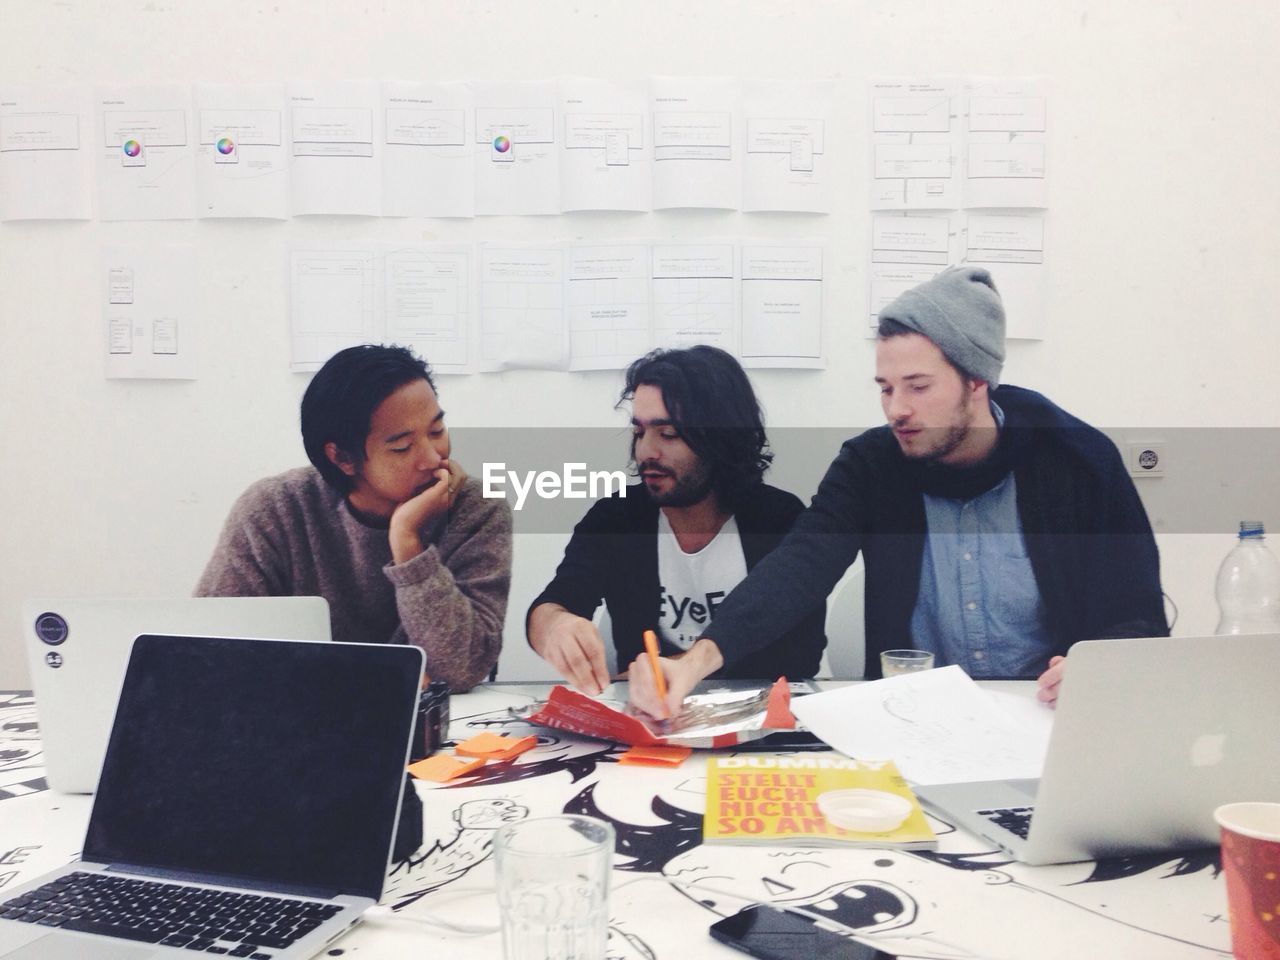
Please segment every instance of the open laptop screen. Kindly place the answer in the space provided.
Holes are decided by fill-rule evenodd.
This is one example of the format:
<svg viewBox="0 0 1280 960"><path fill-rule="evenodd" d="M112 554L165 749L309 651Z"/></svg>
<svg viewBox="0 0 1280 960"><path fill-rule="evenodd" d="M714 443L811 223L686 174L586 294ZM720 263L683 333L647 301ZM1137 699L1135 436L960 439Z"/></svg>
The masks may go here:
<svg viewBox="0 0 1280 960"><path fill-rule="evenodd" d="M134 644L87 833L84 854L86 860L239 878L255 886L298 886L320 895L380 896L388 864L422 665L421 653L414 647L143 635Z"/></svg>

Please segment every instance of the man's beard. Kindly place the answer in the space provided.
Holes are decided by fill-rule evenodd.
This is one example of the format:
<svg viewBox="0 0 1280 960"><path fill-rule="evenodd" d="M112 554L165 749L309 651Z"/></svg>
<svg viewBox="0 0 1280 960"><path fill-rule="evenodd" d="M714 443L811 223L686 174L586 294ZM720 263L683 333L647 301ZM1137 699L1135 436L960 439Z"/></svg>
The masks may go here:
<svg viewBox="0 0 1280 960"><path fill-rule="evenodd" d="M954 424L945 428L933 428L929 433L941 430L941 435L926 449L909 452L904 449L904 455L909 459L926 462L936 462L947 456L960 446L969 434L969 424Z"/></svg>
<svg viewBox="0 0 1280 960"><path fill-rule="evenodd" d="M932 441L927 447L910 450L900 444L900 448L905 456L909 459L921 462L936 462L954 452L968 437L972 426L972 415L962 400L956 409L956 419L946 427L925 428L921 434Z"/></svg>
<svg viewBox="0 0 1280 960"><path fill-rule="evenodd" d="M672 470L649 463L638 465L638 472L653 471L660 472L674 478L674 482L666 492L655 492L646 482L645 487L652 501L660 507L689 507L701 502L711 493L713 485L710 469L701 461L682 476L676 476Z"/></svg>

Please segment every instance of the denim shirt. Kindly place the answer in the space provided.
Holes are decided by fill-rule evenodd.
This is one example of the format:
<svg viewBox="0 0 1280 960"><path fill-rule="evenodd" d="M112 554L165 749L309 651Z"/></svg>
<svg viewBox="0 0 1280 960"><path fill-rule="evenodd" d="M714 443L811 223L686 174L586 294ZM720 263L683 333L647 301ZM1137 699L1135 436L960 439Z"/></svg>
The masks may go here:
<svg viewBox="0 0 1280 960"><path fill-rule="evenodd" d="M928 530L921 563L919 591L911 622L912 646L934 652L938 665L959 664L971 677L1037 677L1047 666L1052 644L1043 623L1042 601L1026 551L1017 509L1015 476L1011 473L989 491L967 501L923 494ZM1002 412L992 404L998 424L1003 422Z"/></svg>

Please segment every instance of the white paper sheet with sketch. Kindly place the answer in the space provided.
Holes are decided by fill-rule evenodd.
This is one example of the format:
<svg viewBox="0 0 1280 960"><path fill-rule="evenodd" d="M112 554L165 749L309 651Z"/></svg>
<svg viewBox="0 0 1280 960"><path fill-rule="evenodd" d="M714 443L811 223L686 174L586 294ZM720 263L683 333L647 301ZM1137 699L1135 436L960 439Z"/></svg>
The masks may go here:
<svg viewBox="0 0 1280 960"><path fill-rule="evenodd" d="M89 132L90 98L86 88L32 87L0 88L0 220L88 219L93 215Z"/></svg>
<svg viewBox="0 0 1280 960"><path fill-rule="evenodd" d="M1045 215L1041 213L1013 214L991 214L968 212L967 217L965 262L987 268L991 273L1001 296L1006 315L1006 337L1038 340L1044 336L1046 287L1044 256L1044 235Z"/></svg>
<svg viewBox="0 0 1280 960"><path fill-rule="evenodd" d="M877 213L872 215L871 261L868 273L869 280L868 313L870 332L874 332L878 313L905 291L929 279L948 265L958 261L959 214Z"/></svg>
<svg viewBox="0 0 1280 960"><path fill-rule="evenodd" d="M564 249L559 246L521 246L481 245L480 300L481 322L479 352L480 369L490 371L518 368L564 370L569 367L569 344L564 319Z"/></svg>
<svg viewBox="0 0 1280 960"><path fill-rule="evenodd" d="M1031 749L1041 755L1046 756L1052 727L1053 716L1052 709L1046 710L1046 706L1033 695L1024 695L1013 691L988 688L983 688L983 692L991 702L1017 726L1026 736Z"/></svg>
<svg viewBox="0 0 1280 960"><path fill-rule="evenodd" d="M100 137L98 155L99 213L102 220L153 220L194 218L197 212L192 123L192 103L190 87L175 85L104 87L97 89L97 118Z"/></svg>
<svg viewBox="0 0 1280 960"><path fill-rule="evenodd" d="M373 340L376 332L377 311L375 250L371 244L353 244L342 249L297 249L291 252L290 265L291 297L290 307L292 348L291 369L296 372L315 371L338 350Z"/></svg>
<svg viewBox="0 0 1280 960"><path fill-rule="evenodd" d="M388 246L379 254L383 267L384 282L381 291L383 325L378 333L388 341L407 346L426 359L436 373L464 373L470 370L469 351L470 329L474 320L473 287L474 252L472 247L414 244Z"/></svg>
<svg viewBox="0 0 1280 960"><path fill-rule="evenodd" d="M1047 206L1048 93L1046 81L1040 78L991 79L975 78L965 83L965 97L968 120L965 195L964 206L970 207L1005 208L1043 208Z"/></svg>
<svg viewBox="0 0 1280 960"><path fill-rule="evenodd" d="M816 241L808 244L744 243L741 248L741 316L740 355L745 367L819 368L825 364L822 349L823 287L823 247Z"/></svg>
<svg viewBox="0 0 1280 960"><path fill-rule="evenodd" d="M829 81L744 81L742 87L742 109L745 127L742 209L746 211L786 211L820 213L830 213L830 133L834 84Z"/></svg>
<svg viewBox="0 0 1280 960"><path fill-rule="evenodd" d="M288 219L290 210L288 146L285 137L285 95L283 85L221 86L200 85L195 88L197 145L195 155L196 178L199 191L199 215L203 217L227 217Z"/></svg>
<svg viewBox="0 0 1280 960"><path fill-rule="evenodd" d="M918 784L931 784L1040 777L1053 716L1050 707L1041 709L1042 723L1035 726L1028 714L1015 715L999 706L956 665L844 687L795 699L791 707L798 720L822 740L851 757L864 760L893 759L905 778Z"/></svg>
<svg viewBox="0 0 1280 960"><path fill-rule="evenodd" d="M474 99L470 85L463 83L434 83L388 82L382 85L382 109L384 120L384 216L442 217L470 217L475 216Z"/></svg>
<svg viewBox="0 0 1280 960"><path fill-rule="evenodd" d="M197 335L192 307L196 285L195 252L191 245L114 246L103 250L102 270L103 312L105 331L105 374L106 378L169 379L196 379Z"/></svg>
<svg viewBox="0 0 1280 960"><path fill-rule="evenodd" d="M734 355L738 353L738 309L736 301L737 283L735 248L732 243L704 243L700 244L654 244L652 256L652 289L655 346L671 348L686 347L698 344L717 346Z"/></svg>
<svg viewBox="0 0 1280 960"><path fill-rule="evenodd" d="M602 80L573 77L560 80L560 118L564 129L560 156L561 202L563 211L590 210L648 211L652 206L652 149L647 86L642 82L615 83Z"/></svg>
<svg viewBox="0 0 1280 960"><path fill-rule="evenodd" d="M870 82L871 152L870 206L872 210L953 209L961 205L959 167L964 132L957 116L960 87L956 80L945 78L884 78Z"/></svg>
<svg viewBox="0 0 1280 960"><path fill-rule="evenodd" d="M380 85L371 81L334 81L312 83L296 82L288 85L292 210L295 215L351 215L380 216L382 211L382 159L377 148L382 142Z"/></svg>
<svg viewBox="0 0 1280 960"><path fill-rule="evenodd" d="M738 82L728 78L652 77L650 83L654 145L654 171L653 202L656 209L693 207L737 209L741 202L742 164L739 132L741 125Z"/></svg>
<svg viewBox="0 0 1280 960"><path fill-rule="evenodd" d="M559 91L555 82L541 82L478 83L473 86L476 106L474 157L477 215L548 215L561 213L559 158L556 111Z"/></svg>
<svg viewBox="0 0 1280 960"><path fill-rule="evenodd" d="M570 370L623 369L652 348L653 336L650 296L650 247L644 244L574 245L569 248L566 278L566 297L571 355Z"/></svg>

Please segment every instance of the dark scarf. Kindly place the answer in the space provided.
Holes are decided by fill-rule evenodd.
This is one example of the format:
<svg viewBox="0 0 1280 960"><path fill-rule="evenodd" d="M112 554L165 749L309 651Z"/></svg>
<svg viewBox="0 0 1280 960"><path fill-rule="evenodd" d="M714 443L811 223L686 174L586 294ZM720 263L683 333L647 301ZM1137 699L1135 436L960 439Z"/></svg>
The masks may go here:
<svg viewBox="0 0 1280 960"><path fill-rule="evenodd" d="M982 495L995 487L1026 459L1031 449L1031 431L1027 428L1013 425L1006 419L1004 426L1000 427L996 447L986 459L972 466L952 467L933 461L907 460L906 465L907 476L924 494L958 500L969 500Z"/></svg>

